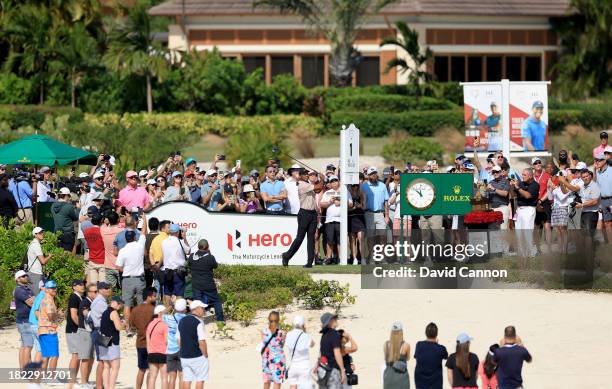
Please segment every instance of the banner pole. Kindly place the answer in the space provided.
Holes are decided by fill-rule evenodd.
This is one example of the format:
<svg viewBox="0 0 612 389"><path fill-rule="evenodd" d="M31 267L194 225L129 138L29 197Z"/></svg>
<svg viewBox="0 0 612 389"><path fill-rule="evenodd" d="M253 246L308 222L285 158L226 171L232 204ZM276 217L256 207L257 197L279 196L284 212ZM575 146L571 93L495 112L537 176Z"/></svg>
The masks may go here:
<svg viewBox="0 0 612 389"><path fill-rule="evenodd" d="M509 95L509 87L510 83L509 79L501 79L502 97L502 130L503 134L502 141L502 148L503 154L508 160L510 163L510 150L511 128L510 118Z"/></svg>
<svg viewBox="0 0 612 389"><path fill-rule="evenodd" d="M340 234L340 242L339 257L341 265L347 265L348 249L348 195L346 183L346 157L345 153L346 141L346 127L344 124L340 133L340 169L341 167L340 176L340 194L341 198L340 205L341 211Z"/></svg>

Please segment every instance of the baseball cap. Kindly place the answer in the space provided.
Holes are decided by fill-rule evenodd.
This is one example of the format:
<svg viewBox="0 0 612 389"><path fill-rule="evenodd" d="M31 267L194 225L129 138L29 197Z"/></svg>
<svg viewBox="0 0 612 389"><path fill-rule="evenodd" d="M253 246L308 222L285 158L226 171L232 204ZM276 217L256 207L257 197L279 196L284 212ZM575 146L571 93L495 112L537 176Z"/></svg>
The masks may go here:
<svg viewBox="0 0 612 389"><path fill-rule="evenodd" d="M542 101L536 100L538 101L534 101L534 103L532 105L532 109L537 108L544 108L544 105Z"/></svg>
<svg viewBox="0 0 612 389"><path fill-rule="evenodd" d="M111 298L111 302L112 301L116 302L120 304L124 304L124 302L121 298L120 296L114 296Z"/></svg>
<svg viewBox="0 0 612 389"><path fill-rule="evenodd" d="M99 209L94 205L88 207L87 212L88 215L91 215L99 213Z"/></svg>
<svg viewBox="0 0 612 389"><path fill-rule="evenodd" d="M180 231L180 227L176 224L174 224L174 223L170 225L169 232L174 233L176 233Z"/></svg>
<svg viewBox="0 0 612 389"><path fill-rule="evenodd" d="M584 162L578 162L575 167L575 170L579 170L588 169L588 167L586 163Z"/></svg>
<svg viewBox="0 0 612 389"><path fill-rule="evenodd" d="M243 192L246 193L250 192L254 192L254 189L252 185L251 184L247 184L243 186Z"/></svg>
<svg viewBox="0 0 612 389"><path fill-rule="evenodd" d="M194 172L191 170L187 170L185 173L185 177L190 177L194 175Z"/></svg>
<svg viewBox="0 0 612 389"><path fill-rule="evenodd" d="M541 158L539 157L533 157L531 161L532 166L536 161L542 162Z"/></svg>
<svg viewBox="0 0 612 389"><path fill-rule="evenodd" d="M100 172L96 172L93 176L94 179L99 178L105 177L104 176L104 174Z"/></svg>
<svg viewBox="0 0 612 389"><path fill-rule="evenodd" d="M109 284L108 283L104 281L101 281L97 283L97 286L98 290L103 289L109 289L111 288Z"/></svg>
<svg viewBox="0 0 612 389"><path fill-rule="evenodd" d="M497 106L496 102L494 101L493 100L490 104L490 106Z"/></svg>
<svg viewBox="0 0 612 389"><path fill-rule="evenodd" d="M143 177L147 176L148 172L149 171L142 169L144 170L140 170L138 174L140 176L138 177Z"/></svg>
<svg viewBox="0 0 612 389"><path fill-rule="evenodd" d="M20 270L15 273L14 278L16 281L19 278L27 275L27 271L26 273L24 270Z"/></svg>
<svg viewBox="0 0 612 389"><path fill-rule="evenodd" d="M288 173L291 174L293 170L300 170L301 168L301 167L298 163L294 164L288 169Z"/></svg>
<svg viewBox="0 0 612 389"><path fill-rule="evenodd" d="M449 173L453 173L452 172L456 171L456 168L453 166L448 166L446 170L448 174Z"/></svg>
<svg viewBox="0 0 612 389"><path fill-rule="evenodd" d="M39 169L39 173L45 173L50 171L51 170L49 166L44 166Z"/></svg>
<svg viewBox="0 0 612 389"><path fill-rule="evenodd" d="M158 315L160 313L165 311L166 309L167 308L163 305L162 304L155 306L154 311L154 315Z"/></svg>
<svg viewBox="0 0 612 389"><path fill-rule="evenodd" d="M81 178L87 178L89 177L88 173L84 172L81 172L78 177Z"/></svg>
<svg viewBox="0 0 612 389"><path fill-rule="evenodd" d="M600 134L600 139L604 138L608 138L608 133L606 131L602 131Z"/></svg>
<svg viewBox="0 0 612 389"><path fill-rule="evenodd" d="M234 174L230 171L226 171L228 172L224 172L220 175L224 178L229 176L230 177Z"/></svg>
<svg viewBox="0 0 612 389"><path fill-rule="evenodd" d="M456 154L455 160L462 160L466 158L465 155L461 154Z"/></svg>
<svg viewBox="0 0 612 389"><path fill-rule="evenodd" d="M216 170L214 169L210 169L206 172L207 176L211 176L215 174L218 174Z"/></svg>
<svg viewBox="0 0 612 389"><path fill-rule="evenodd" d="M156 185L156 180L154 179L148 179L146 183L148 185Z"/></svg>
<svg viewBox="0 0 612 389"><path fill-rule="evenodd" d="M469 170L473 170L475 169L475 165L471 163L464 163L464 165L463 165L465 169Z"/></svg>
<svg viewBox="0 0 612 389"><path fill-rule="evenodd" d="M104 196L102 192L96 192L93 194L92 201L103 200L104 200Z"/></svg>
<svg viewBox="0 0 612 389"><path fill-rule="evenodd" d="M325 312L322 316L321 314L320 320L323 327L327 327L331 320L337 318L338 318L338 316L328 312Z"/></svg>
<svg viewBox="0 0 612 389"><path fill-rule="evenodd" d="M115 165L115 158L114 156L110 156L110 158L108 162L113 166Z"/></svg>
<svg viewBox="0 0 612 389"><path fill-rule="evenodd" d="M335 171L336 169L336 168L333 164L329 164L326 166L326 170L329 171Z"/></svg>
<svg viewBox="0 0 612 389"><path fill-rule="evenodd" d="M392 324L391 331L398 331L403 330L403 326L401 322L397 321Z"/></svg>
<svg viewBox="0 0 612 389"><path fill-rule="evenodd" d="M376 167L372 166L373 167L369 167L367 171L367 175L372 175L370 174L376 173L378 172Z"/></svg>
<svg viewBox="0 0 612 389"><path fill-rule="evenodd" d="M464 344L474 339L471 337L466 333L460 333L457 337L457 343L462 344Z"/></svg>
<svg viewBox="0 0 612 389"><path fill-rule="evenodd" d="M44 287L47 288L57 288L57 284L56 282L52 280L49 280L45 282Z"/></svg>
<svg viewBox="0 0 612 389"><path fill-rule="evenodd" d="M70 191L69 188L65 187L61 188L60 187L59 194L64 195L70 195Z"/></svg>
<svg viewBox="0 0 612 389"><path fill-rule="evenodd" d="M502 170L500 166L498 165L496 165L492 167L492 171L496 171L498 172Z"/></svg>
<svg viewBox="0 0 612 389"><path fill-rule="evenodd" d="M193 158L188 158L185 162L186 165L189 165L193 163L197 163L197 161Z"/></svg>
<svg viewBox="0 0 612 389"><path fill-rule="evenodd" d="M172 176L173 178L178 176L182 176L182 173L179 171L174 171L172 174Z"/></svg>
<svg viewBox="0 0 612 389"><path fill-rule="evenodd" d="M609 145L604 149L604 153L612 153L612 146Z"/></svg>
<svg viewBox="0 0 612 389"><path fill-rule="evenodd" d="M330 181L334 180L338 181L338 177L336 175L332 175L328 177L328 182L332 182Z"/></svg>
<svg viewBox="0 0 612 389"><path fill-rule="evenodd" d="M134 176L138 176L137 172L136 172L132 170L131 170L127 172L125 176L127 178L133 177Z"/></svg>
<svg viewBox="0 0 612 389"><path fill-rule="evenodd" d="M312 170L310 171L308 171L308 175L315 175L316 177L317 173L317 172Z"/></svg>
<svg viewBox="0 0 612 389"><path fill-rule="evenodd" d="M38 227L35 227L32 231L32 235L35 235L39 233L44 232L44 229L40 227L36 226Z"/></svg>
<svg viewBox="0 0 612 389"><path fill-rule="evenodd" d="M190 310L193 310L197 308L201 308L205 309L208 305L199 300L194 300L189 304Z"/></svg>
<svg viewBox="0 0 612 389"><path fill-rule="evenodd" d="M255 176L259 176L259 174L258 170L254 169L250 171L249 175L253 177Z"/></svg>
<svg viewBox="0 0 612 389"><path fill-rule="evenodd" d="M294 317L293 321L293 325L296 326L302 326L305 324L305 320L303 316L299 315L298 315Z"/></svg>
<svg viewBox="0 0 612 389"><path fill-rule="evenodd" d="M175 301L174 306L175 310L178 311L182 312L186 310L187 306L187 303L185 299L181 298L180 298Z"/></svg>
<svg viewBox="0 0 612 389"><path fill-rule="evenodd" d="M593 157L597 160L604 160L605 158L605 157L604 153L599 153Z"/></svg>
<svg viewBox="0 0 612 389"><path fill-rule="evenodd" d="M76 279L74 280L73 280L71 284L73 287L79 285L83 285L85 281Z"/></svg>

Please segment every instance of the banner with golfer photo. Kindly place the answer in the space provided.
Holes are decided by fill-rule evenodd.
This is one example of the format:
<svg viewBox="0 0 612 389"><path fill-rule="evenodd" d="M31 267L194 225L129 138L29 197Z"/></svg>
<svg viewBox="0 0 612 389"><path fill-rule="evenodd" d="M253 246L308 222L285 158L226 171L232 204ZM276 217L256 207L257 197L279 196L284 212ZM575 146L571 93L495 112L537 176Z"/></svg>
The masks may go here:
<svg viewBox="0 0 612 389"><path fill-rule="evenodd" d="M465 146L465 151L474 151L473 143L476 136L480 137L480 145L476 151L482 152L502 150L502 119L501 115L502 109L502 89L500 83L478 83L476 84L467 84L463 85L464 99Z"/></svg>
<svg viewBox="0 0 612 389"><path fill-rule="evenodd" d="M547 82L529 82L513 83L511 82L509 86L509 105L510 127L510 152L531 151L548 151L548 115Z"/></svg>

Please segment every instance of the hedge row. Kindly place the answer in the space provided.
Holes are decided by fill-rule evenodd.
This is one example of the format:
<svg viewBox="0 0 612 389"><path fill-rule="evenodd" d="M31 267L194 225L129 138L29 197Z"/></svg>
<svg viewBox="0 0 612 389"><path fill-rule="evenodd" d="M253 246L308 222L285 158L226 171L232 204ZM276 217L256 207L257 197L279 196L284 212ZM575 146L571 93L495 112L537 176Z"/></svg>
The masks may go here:
<svg viewBox="0 0 612 389"><path fill-rule="evenodd" d="M334 112L342 110L347 111L372 111L377 112L400 113L413 110L448 110L458 107L449 101L432 97L422 97L419 99L413 96L374 94L357 94L355 95L340 96L333 98L328 98L326 102L326 112L330 114Z"/></svg>
<svg viewBox="0 0 612 389"><path fill-rule="evenodd" d="M0 123L4 122L8 124L10 128L15 129L22 127L28 127L39 128L44 122L47 117L51 117L54 119L61 116L67 116L69 122L74 123L82 121L84 117L83 113L78 109L74 109L69 107L60 107L40 105L0 105Z"/></svg>

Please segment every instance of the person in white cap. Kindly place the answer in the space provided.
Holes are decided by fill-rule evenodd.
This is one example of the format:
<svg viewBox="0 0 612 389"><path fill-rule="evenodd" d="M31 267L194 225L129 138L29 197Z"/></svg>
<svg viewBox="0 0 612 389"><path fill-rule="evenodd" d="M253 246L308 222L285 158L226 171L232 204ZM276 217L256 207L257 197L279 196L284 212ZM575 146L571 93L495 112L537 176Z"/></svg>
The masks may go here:
<svg viewBox="0 0 612 389"><path fill-rule="evenodd" d="M158 374L161 376L161 387L165 389L167 381L166 356L167 345L168 327L162 318L167 308L163 305L157 305L154 309L154 319L148 324L146 332L146 337L149 371L147 388L155 388Z"/></svg>
<svg viewBox="0 0 612 389"><path fill-rule="evenodd" d="M43 272L43 267L52 257L51 253L46 256L43 253L41 243L44 238L44 230L40 227L35 227L32 231L33 239L30 243L27 250L27 268L24 269L27 273L30 283L31 288L35 295L37 295L40 289L40 281L42 280Z"/></svg>
<svg viewBox="0 0 612 389"><path fill-rule="evenodd" d="M306 332L305 321L304 316L298 315L293 319L293 329L287 333L285 343L287 347L289 359L288 360L288 382L291 389L308 389L312 388L312 380L310 375L311 365L309 358L309 348L314 347L314 341L310 335Z"/></svg>
<svg viewBox="0 0 612 389"><path fill-rule="evenodd" d="M74 206L71 201L71 191L66 187L64 187L59 190L58 197L58 201L54 202L51 207L51 213L53 216L55 228L55 232L62 232L58 240L58 245L66 251L72 252L75 247L76 234L74 222L78 220L78 215Z"/></svg>
<svg viewBox="0 0 612 389"><path fill-rule="evenodd" d="M207 210L212 211L216 211L218 203L222 200L222 194L220 185L217 179L218 175L217 171L213 169L208 169L206 177L208 182L204 184L201 189L201 204L205 206Z"/></svg>
<svg viewBox="0 0 612 389"><path fill-rule="evenodd" d="M300 204L298 192L298 183L300 180L302 168L299 164L293 164L288 170L289 178L285 180L285 186L287 193L287 213L297 215L300 208Z"/></svg>
<svg viewBox="0 0 612 389"><path fill-rule="evenodd" d="M474 339L465 333L461 333L457 336L456 345L456 352L451 354L448 358L446 364L449 384L453 388L467 388L476 389L478 388L477 381L478 376L477 371L479 363L478 355L470 352L470 343Z"/></svg>
<svg viewBox="0 0 612 389"><path fill-rule="evenodd" d="M55 200L51 196L51 192L52 190L49 181L51 174L51 170L48 166L44 166L39 169L39 175L40 173L39 179L37 182L36 192L37 198L36 202L51 202Z"/></svg>
<svg viewBox="0 0 612 389"><path fill-rule="evenodd" d="M183 372L183 384L182 389L186 389L191 388L191 383L195 382L197 389L203 388L204 382L208 380L209 371L208 352L205 336L205 327L201 318L204 316L206 305L199 300L195 300L190 303L190 308L191 314L187 315L179 321L177 337L179 342L179 352L181 364Z"/></svg>
<svg viewBox="0 0 612 389"><path fill-rule="evenodd" d="M186 316L187 304L186 299L180 298L174 302L174 312L163 315L163 321L167 324L168 328L167 346L166 353L167 357L166 362L166 368L168 375L168 389L174 389L178 374L179 380L179 389L182 388L182 368L179 353L178 330L178 325L182 319Z"/></svg>

